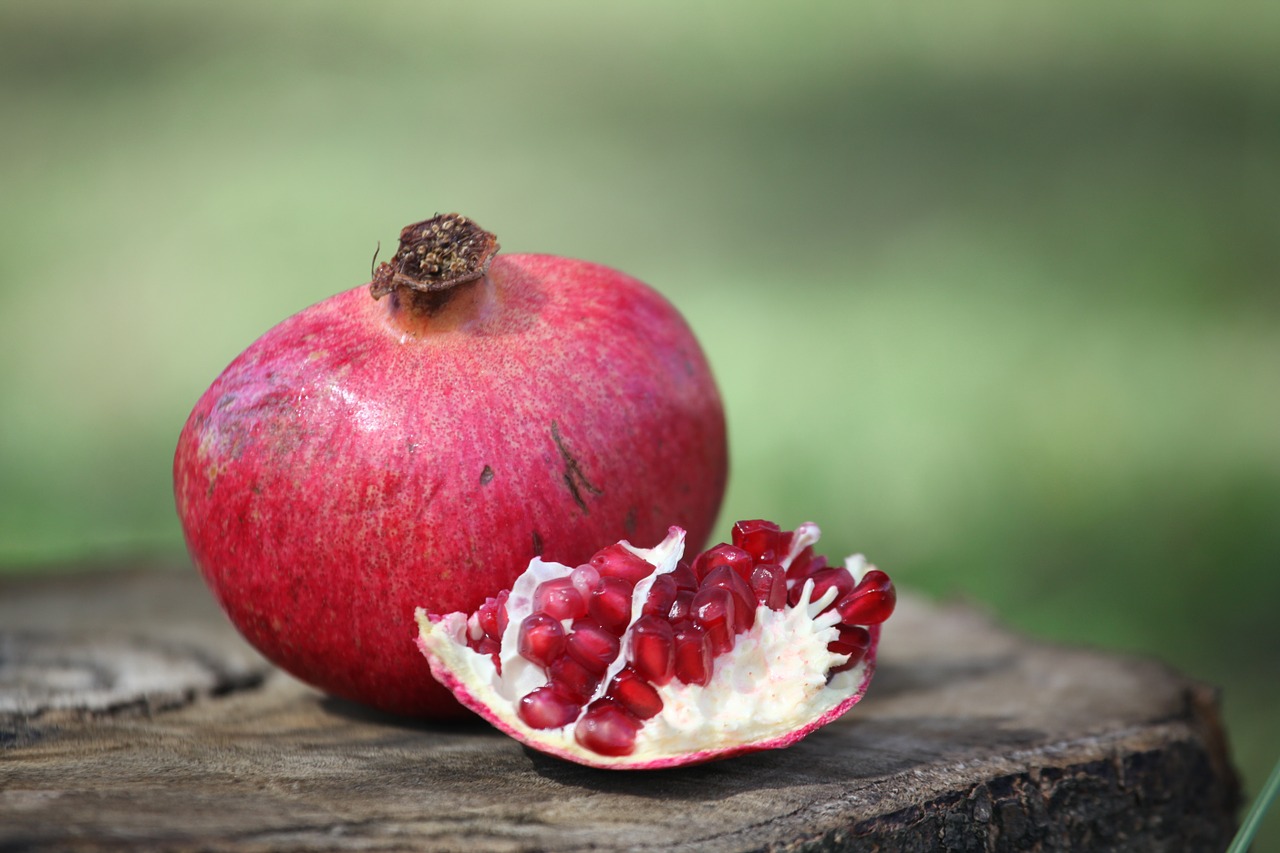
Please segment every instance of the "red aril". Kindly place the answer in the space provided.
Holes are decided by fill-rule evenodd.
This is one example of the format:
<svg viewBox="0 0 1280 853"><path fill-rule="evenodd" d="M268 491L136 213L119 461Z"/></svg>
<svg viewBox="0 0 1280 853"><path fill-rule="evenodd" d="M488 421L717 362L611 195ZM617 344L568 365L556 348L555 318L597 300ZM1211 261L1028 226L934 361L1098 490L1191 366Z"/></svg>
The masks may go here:
<svg viewBox="0 0 1280 853"><path fill-rule="evenodd" d="M563 727L575 721L581 713L582 703L556 685L550 684L530 692L519 701L518 714L521 720L534 729L549 729Z"/></svg>
<svg viewBox="0 0 1280 853"><path fill-rule="evenodd" d="M629 658L636 673L652 684L662 686L670 681L675 671L675 632L670 622L656 615L642 615L632 627L630 638L630 653Z"/></svg>
<svg viewBox="0 0 1280 853"><path fill-rule="evenodd" d="M850 624L868 624L883 621L894 609L896 602L896 592L888 576L879 570L870 570L862 579L853 590L839 600L836 607L843 620Z"/></svg>
<svg viewBox="0 0 1280 853"><path fill-rule="evenodd" d="M730 567L745 579L749 578L750 572L757 561L746 551L735 546L722 543L701 554L693 561L692 568L697 579L701 581L711 572L717 568L724 567Z"/></svg>
<svg viewBox="0 0 1280 853"><path fill-rule="evenodd" d="M535 612L524 619L520 625L517 642L517 648L520 655L527 659L546 667L565 652L567 643L563 627L560 622L544 612Z"/></svg>
<svg viewBox="0 0 1280 853"><path fill-rule="evenodd" d="M748 552L756 563L763 562L775 562L780 556L780 527L774 522L763 520L744 520L736 523L732 529L731 536L733 545Z"/></svg>
<svg viewBox="0 0 1280 853"><path fill-rule="evenodd" d="M712 671L713 650L711 639L703 629L690 621L686 621L673 631L674 659L673 672L682 684L705 685L709 683Z"/></svg>
<svg viewBox="0 0 1280 853"><path fill-rule="evenodd" d="M768 540L753 552L736 546L720 546L692 563L705 571L696 590L682 589L684 532L677 527L654 549L638 549L625 542L604 549L584 565L595 568L600 589L615 581L629 590L626 607L594 608L568 625L560 657L547 659L555 640L533 643L549 616L541 609L554 598L539 593L566 578L572 588L577 569L534 558L505 599L508 627L497 648L480 645L494 639L477 630L478 617L460 612L437 615L418 609L419 645L436 677L468 707L532 747L588 765L621 768L669 767L789 744L844 713L862 697L873 672L880 625L892 612L894 593L888 576L853 556L840 567L829 567L811 551L819 532L811 523L786 533L752 521ZM801 557L816 570L788 582L789 568ZM736 563L740 552L752 562L745 581ZM626 565L625 578L609 566ZM845 612L855 613L861 622L849 622Z"/></svg>
<svg viewBox="0 0 1280 853"><path fill-rule="evenodd" d="M773 563L760 563L753 568L750 582L756 601L772 610L780 610L787 602L786 576L785 571L780 565Z"/></svg>
<svg viewBox="0 0 1280 853"><path fill-rule="evenodd" d="M535 611L545 613L557 621L578 618L587 614L587 602L574 586L571 578L561 578L543 583L535 592L534 603Z"/></svg>
<svg viewBox="0 0 1280 853"><path fill-rule="evenodd" d="M614 635L620 635L625 629L630 620L632 599L634 585L621 577L611 576L603 576L588 603L588 615L599 625Z"/></svg>
<svg viewBox="0 0 1280 853"><path fill-rule="evenodd" d="M232 362L197 402L180 436L173 466L177 508L192 557L232 623L269 659L315 687L389 711L443 718L465 713L433 679L412 645L414 607L473 612L493 596L474 642L502 636L495 593L510 586L531 557L586 565L602 544L619 540L656 541L676 522L699 544L710 534L724 489L727 457L722 406L707 363L686 323L666 300L639 281L600 265L543 255L496 255L496 240L465 217L448 214L404 228L395 257L378 268L372 283L328 298L273 327ZM625 579L636 574L631 555L616 550L603 558L600 574ZM584 572L578 591L584 602L599 580ZM580 618L575 601L564 596L565 619Z"/></svg>
<svg viewBox="0 0 1280 853"><path fill-rule="evenodd" d="M694 597L692 609L692 619L710 638L713 655L721 654L733 648L736 636L736 605L732 593L721 587L704 586Z"/></svg>
<svg viewBox="0 0 1280 853"><path fill-rule="evenodd" d="M643 613L663 617L669 614L680 592L675 580L671 574L663 574L655 577L644 604Z"/></svg>

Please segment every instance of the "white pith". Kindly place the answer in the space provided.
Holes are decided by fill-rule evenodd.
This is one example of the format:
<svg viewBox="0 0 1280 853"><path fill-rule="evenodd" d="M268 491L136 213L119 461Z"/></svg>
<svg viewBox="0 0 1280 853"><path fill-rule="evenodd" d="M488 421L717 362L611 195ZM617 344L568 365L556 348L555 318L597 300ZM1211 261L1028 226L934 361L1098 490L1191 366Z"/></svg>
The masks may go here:
<svg viewBox="0 0 1280 853"><path fill-rule="evenodd" d="M444 674L461 683L470 696L460 698L500 727L539 749L598 766L635 766L664 758L732 749L777 740L827 715L866 686L871 657L850 669L827 678L827 671L846 662L849 656L829 652L826 644L836 639L840 617L834 609L822 614L838 593L832 587L817 601L809 601L813 583L806 580L798 606L776 611L759 605L753 627L735 637L734 649L714 658L712 679L708 685L686 685L675 679L658 689L664 706L658 715L641 724L632 754L615 758L594 753L578 744L574 735L576 721L558 729L532 729L516 713L520 698L548 682L545 670L517 654L517 637L521 620L532 611L533 591L546 580L568 576L573 568L535 558L514 584L507 601L509 618L500 649L501 676L490 657L467 647L468 614L452 613L432 619L421 608L417 611L421 645L438 677ZM621 544L656 567L656 571L636 584L633 594L631 624L639 617L655 577L674 570L684 551L684 531L674 527L666 539L652 550ZM807 522L796 529L787 556L781 562L784 569L820 536L817 526ZM630 651L625 644L583 710L606 692L611 679L626 665ZM859 554L847 559L844 567L857 583L870 567Z"/></svg>

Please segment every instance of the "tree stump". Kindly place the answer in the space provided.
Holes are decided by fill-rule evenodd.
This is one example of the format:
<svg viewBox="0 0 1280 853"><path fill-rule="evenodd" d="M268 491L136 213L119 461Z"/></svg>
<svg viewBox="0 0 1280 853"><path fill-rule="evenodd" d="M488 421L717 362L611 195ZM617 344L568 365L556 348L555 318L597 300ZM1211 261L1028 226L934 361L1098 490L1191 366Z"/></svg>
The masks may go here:
<svg viewBox="0 0 1280 853"><path fill-rule="evenodd" d="M865 700L846 717L792 747L689 768L646 772L597 771L539 755L481 723L436 725L394 718L318 694L265 664L229 627L192 568L154 567L0 581L0 850L309 850L640 851L1013 850L1220 851L1234 832L1238 795L1213 691L1151 661L1033 642L999 627L970 606L938 606L905 594L884 633L880 667Z"/></svg>

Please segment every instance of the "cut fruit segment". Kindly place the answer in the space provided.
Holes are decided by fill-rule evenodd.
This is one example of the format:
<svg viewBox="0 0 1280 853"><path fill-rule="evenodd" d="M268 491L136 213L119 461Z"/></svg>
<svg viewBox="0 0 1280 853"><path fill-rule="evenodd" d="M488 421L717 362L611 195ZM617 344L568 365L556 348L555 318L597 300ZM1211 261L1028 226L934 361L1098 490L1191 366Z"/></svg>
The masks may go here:
<svg viewBox="0 0 1280 853"><path fill-rule="evenodd" d="M820 531L809 522L790 533L759 519L735 524L733 545L722 544L684 563L684 531L675 527L655 549L641 549L624 542L606 547L582 567L569 567L535 558L509 591L487 600L477 613L428 614L418 609L419 644L436 679L451 689L459 701L529 746L585 765L612 768L658 768L690 764L756 750L786 746L843 714L862 697L873 673L880 625L892 612L896 597L890 578L855 555L836 568L812 552Z"/></svg>

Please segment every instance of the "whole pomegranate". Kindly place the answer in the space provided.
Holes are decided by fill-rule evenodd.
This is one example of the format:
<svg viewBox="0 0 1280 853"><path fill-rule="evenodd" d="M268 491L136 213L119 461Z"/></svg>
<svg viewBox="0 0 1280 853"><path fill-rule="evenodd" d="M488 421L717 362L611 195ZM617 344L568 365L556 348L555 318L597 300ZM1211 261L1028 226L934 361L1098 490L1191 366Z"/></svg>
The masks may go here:
<svg viewBox="0 0 1280 853"><path fill-rule="evenodd" d="M407 226L393 259L377 268L371 284L334 295L275 326L232 362L201 397L180 434L174 465L176 503L190 553L223 609L242 634L273 663L324 691L395 713L446 718L466 713L432 677L416 645L415 606L439 613L474 610L497 591L509 587L533 556L578 565L611 540L660 540L672 523L684 527L693 543L705 541L717 516L728 472L723 408L706 360L685 322L667 301L639 281L599 265L546 255L497 255L497 240L465 217L449 214Z"/></svg>

